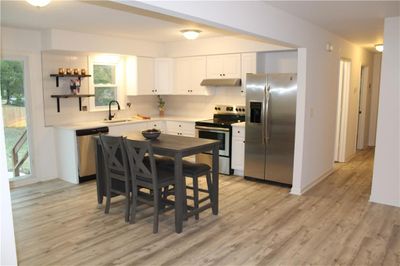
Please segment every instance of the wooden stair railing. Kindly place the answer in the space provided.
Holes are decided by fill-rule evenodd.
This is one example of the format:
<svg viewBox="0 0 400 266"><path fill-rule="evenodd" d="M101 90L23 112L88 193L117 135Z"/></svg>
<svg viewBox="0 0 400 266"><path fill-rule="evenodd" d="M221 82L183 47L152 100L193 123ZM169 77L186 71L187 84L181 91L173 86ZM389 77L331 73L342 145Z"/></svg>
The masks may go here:
<svg viewBox="0 0 400 266"><path fill-rule="evenodd" d="M27 130L25 130L12 149L13 169L14 176L16 177L20 175L20 168L21 168L23 163L25 162L29 155L28 154L28 149L27 151L23 156L21 160L20 161L18 157L18 153L21 148L27 141Z"/></svg>

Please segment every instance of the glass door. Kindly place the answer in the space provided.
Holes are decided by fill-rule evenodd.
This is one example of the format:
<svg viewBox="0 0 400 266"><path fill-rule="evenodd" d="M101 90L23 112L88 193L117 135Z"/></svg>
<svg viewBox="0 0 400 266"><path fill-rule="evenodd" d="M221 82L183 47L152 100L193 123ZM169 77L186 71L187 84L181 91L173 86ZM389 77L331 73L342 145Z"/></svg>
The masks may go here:
<svg viewBox="0 0 400 266"><path fill-rule="evenodd" d="M6 156L9 175L9 178L30 175L31 173L31 167L28 140L28 133L26 105L25 88L26 83L25 78L26 73L24 60L10 60L6 59L0 61L1 77L0 75L1 87L1 98L3 117L3 124L5 135Z"/></svg>

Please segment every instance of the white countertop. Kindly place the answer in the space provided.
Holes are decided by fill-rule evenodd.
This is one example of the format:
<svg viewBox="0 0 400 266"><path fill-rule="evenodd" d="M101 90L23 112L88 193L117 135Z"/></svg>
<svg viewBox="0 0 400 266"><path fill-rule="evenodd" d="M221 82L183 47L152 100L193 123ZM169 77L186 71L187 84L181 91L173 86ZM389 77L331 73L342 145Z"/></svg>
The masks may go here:
<svg viewBox="0 0 400 266"><path fill-rule="evenodd" d="M234 127L245 127L245 122L238 122L240 123L235 123L231 125Z"/></svg>
<svg viewBox="0 0 400 266"><path fill-rule="evenodd" d="M150 119L141 119L126 117L127 118L119 117L115 120L130 119L130 121L121 122L109 123L102 121L81 122L79 123L59 125L55 125L54 128L74 130L87 129L99 127L103 127L107 126L109 127L128 124L137 123L144 123L154 121L176 121L193 122L210 119L211 118L199 117L189 117L171 116L167 116L159 117L155 116Z"/></svg>

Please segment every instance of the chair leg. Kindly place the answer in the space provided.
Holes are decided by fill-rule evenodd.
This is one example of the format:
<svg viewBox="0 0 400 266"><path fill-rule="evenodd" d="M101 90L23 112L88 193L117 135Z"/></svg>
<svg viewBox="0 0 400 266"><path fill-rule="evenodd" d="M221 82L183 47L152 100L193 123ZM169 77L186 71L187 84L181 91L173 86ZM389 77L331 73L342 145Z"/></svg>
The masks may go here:
<svg viewBox="0 0 400 266"><path fill-rule="evenodd" d="M129 179L128 179L126 180L125 181L125 199L126 203L125 210L125 222L129 222L130 218L130 203L131 199L130 194L130 190Z"/></svg>
<svg viewBox="0 0 400 266"><path fill-rule="evenodd" d="M159 214L159 196L160 194L155 191L153 191L154 206L153 221L153 233L157 233L158 232Z"/></svg>
<svg viewBox="0 0 400 266"><path fill-rule="evenodd" d="M108 214L110 209L111 193L111 181L109 180L107 180L106 191L106 200L105 213Z"/></svg>
<svg viewBox="0 0 400 266"><path fill-rule="evenodd" d="M193 188L194 202L194 206L195 210L198 210L199 206L199 191L198 178L199 177L195 176L193 178ZM199 218L199 213L195 214L195 219L198 220Z"/></svg>
<svg viewBox="0 0 400 266"><path fill-rule="evenodd" d="M135 182L132 182L132 201L130 215L130 223L133 224L135 223L136 214L137 200L138 194L138 190Z"/></svg>
<svg viewBox="0 0 400 266"><path fill-rule="evenodd" d="M207 185L208 189L208 192L212 206L214 204L213 193L213 189L212 185L210 172L208 172L206 176Z"/></svg>

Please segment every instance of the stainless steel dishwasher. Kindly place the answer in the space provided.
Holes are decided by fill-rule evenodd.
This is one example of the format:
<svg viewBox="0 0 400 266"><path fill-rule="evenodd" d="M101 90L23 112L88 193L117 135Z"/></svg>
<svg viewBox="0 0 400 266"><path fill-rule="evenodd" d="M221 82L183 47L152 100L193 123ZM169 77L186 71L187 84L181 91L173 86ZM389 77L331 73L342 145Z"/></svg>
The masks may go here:
<svg viewBox="0 0 400 266"><path fill-rule="evenodd" d="M108 133L110 129L107 127L100 127L96 128L76 130L77 142L79 163L78 167L79 177L79 183L86 181L96 178L96 164L95 160L96 158L95 154L96 150L96 144L93 136L101 134Z"/></svg>

